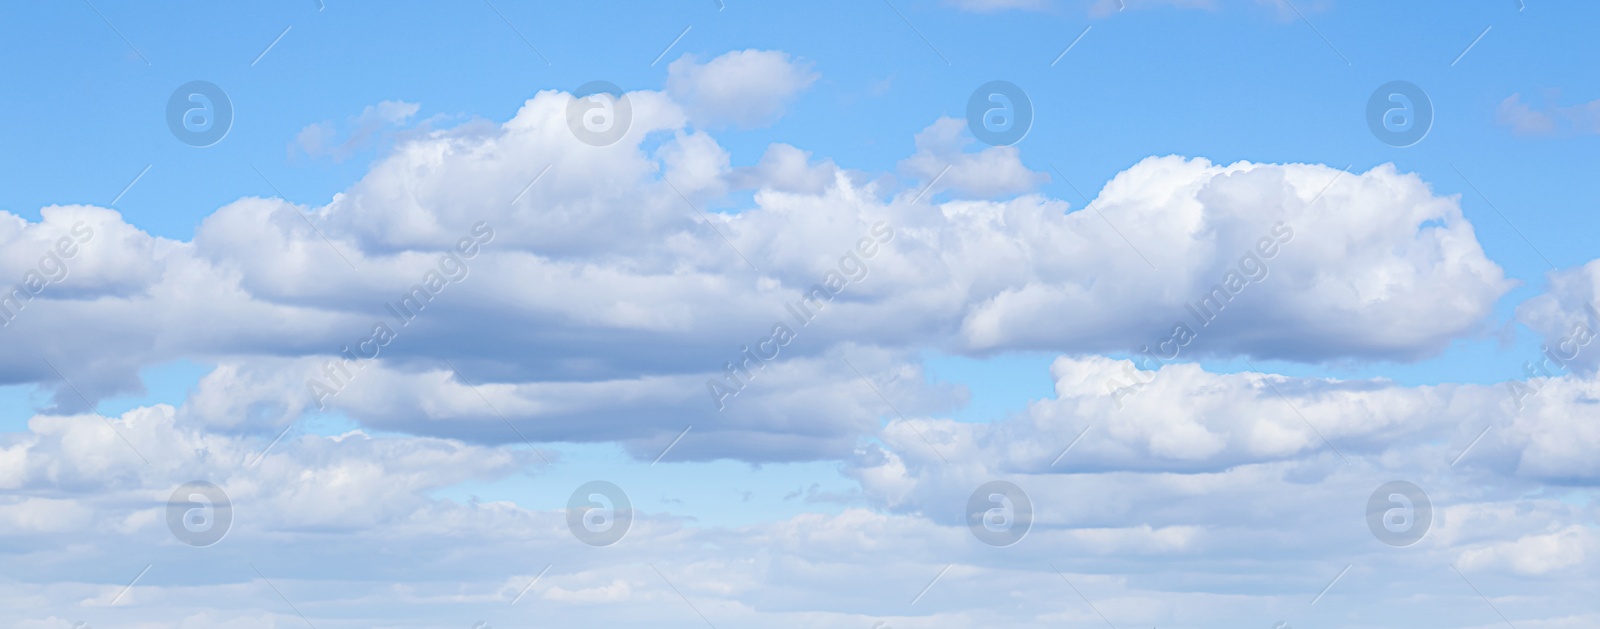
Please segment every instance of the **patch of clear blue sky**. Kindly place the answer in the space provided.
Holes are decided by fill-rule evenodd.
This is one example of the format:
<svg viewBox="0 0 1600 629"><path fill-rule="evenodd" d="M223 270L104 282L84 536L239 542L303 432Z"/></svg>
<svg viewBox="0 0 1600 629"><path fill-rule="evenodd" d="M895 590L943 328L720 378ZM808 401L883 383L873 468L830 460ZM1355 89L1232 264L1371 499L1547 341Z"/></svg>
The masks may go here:
<svg viewBox="0 0 1600 629"><path fill-rule="evenodd" d="M149 366L141 370L140 376L146 390L143 394L118 396L101 400L96 407L97 411L109 417L116 417L132 409L165 403L180 407L202 377L213 369L214 365L181 359L172 362ZM27 422L37 410L51 407L51 394L56 387L41 387L33 385L12 385L0 387L0 431L26 432Z"/></svg>
<svg viewBox="0 0 1600 629"><path fill-rule="evenodd" d="M1144 9L1092 20L1079 1L1063 1L1047 12L962 13L932 0L894 2L910 26L885 2L761 3L731 0L721 12L714 0L542 3L487 3L362 5L335 0L223 6L191 1L160 6L104 0L88 3L8 3L0 7L0 74L9 94L0 110L0 208L35 220L42 206L61 203L109 204L147 164L152 168L115 206L131 222L156 235L184 239L213 210L243 196L277 194L252 165L292 201L318 207L362 175L378 150L339 163L295 151L294 135L312 123L333 122L343 130L363 108L388 99L421 103L420 118L507 120L535 92L605 79L631 89L659 89L671 61L688 52L704 59L743 48L781 49L812 62L822 78L770 129L716 131L736 164L754 163L771 142L787 142L850 168L887 172L913 150L913 135L942 115L960 117L971 89L994 78L1015 81L1032 95L1037 119L1021 147L1023 162L1055 178L1043 191L1081 206L1082 200L1049 166L1053 164L1091 197L1109 177L1149 155L1183 154L1219 161L1312 162L1364 170L1387 161L1422 176L1441 194L1458 194L1489 256L1524 284L1498 304L1491 326L1507 323L1516 304L1541 290L1549 266L1572 267L1596 256L1597 137L1523 138L1494 123L1497 104L1515 92L1530 97L1559 89L1563 106L1600 98L1598 4L1500 1L1465 4L1297 2L1305 18L1254 2L1220 2L1218 10ZM1491 331L1456 343L1441 357L1416 364L1301 365L1257 362L1261 368L1305 375L1386 376L1408 383L1514 378L1539 344L1524 330L1505 343ZM1050 393L1047 354L981 359L929 354L929 376L968 384L974 395L962 419L994 418ZM197 150L174 140L162 116L172 89L196 78L215 82L229 93L237 112L230 134L216 146ZM1411 80L1429 93L1437 114L1430 134L1416 146L1393 149L1372 137L1362 116L1373 88L1394 79ZM178 403L200 373L188 364L145 371L149 396L103 402L105 412L154 401ZM31 388L0 388L8 428L20 405L40 402ZM1211 369L1238 370L1238 361L1207 361ZM691 28L657 64L650 64L686 27Z"/></svg>
<svg viewBox="0 0 1600 629"><path fill-rule="evenodd" d="M206 364L184 359L145 368L140 374L146 390L144 395L126 395L101 400L97 406L98 411L108 416L115 417L135 408L160 403L181 406L203 376L215 369L215 364Z"/></svg>

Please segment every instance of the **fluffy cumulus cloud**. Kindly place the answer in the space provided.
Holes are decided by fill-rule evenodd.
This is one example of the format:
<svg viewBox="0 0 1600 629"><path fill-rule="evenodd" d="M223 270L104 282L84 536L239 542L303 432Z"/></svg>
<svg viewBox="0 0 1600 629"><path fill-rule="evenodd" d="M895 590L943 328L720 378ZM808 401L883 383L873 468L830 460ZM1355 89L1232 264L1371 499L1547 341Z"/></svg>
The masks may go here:
<svg viewBox="0 0 1600 629"><path fill-rule="evenodd" d="M180 358L222 361L247 356L256 411L283 420L312 403L437 436L512 443L514 435L451 419L465 408L398 405L383 387L363 385L390 377L443 380L453 365L504 399L511 420L550 424L550 438L609 441L617 438L616 412L630 404L665 406L659 421L633 425L625 438L668 439L687 418L705 417L706 436L765 434L767 447L704 450L698 456L788 460L838 456L856 438L861 406L830 393L851 345L904 354L928 347L969 354L1019 349L1067 352L1154 352L1164 356L1236 355L1310 361L1346 358L1414 359L1435 354L1455 338L1476 332L1509 283L1479 245L1455 198L1437 196L1422 179L1385 165L1353 174L1319 165L1234 163L1170 156L1145 159L1108 181L1086 208L1026 190L1047 178L1023 166L1014 148L965 152L953 120L939 120L918 137L918 152L901 164L908 180L840 168L790 146L774 146L752 166L738 167L711 135L692 129L682 106L666 93L632 92L633 123L621 142L601 149L577 141L565 122L567 94L542 91L506 123L428 132L397 147L355 184L318 208L253 197L231 203L204 220L189 243L151 237L106 208L46 207L40 224L6 217L4 274L17 280L6 325L17 350L0 357L5 382L50 385L62 409L138 388L138 368ZM29 271L51 264L50 250L79 223L92 232L63 263L68 279L28 289ZM725 212L702 211L741 190L753 192L750 205ZM773 360L746 357L743 349L782 336L758 351Z"/></svg>
<svg viewBox="0 0 1600 629"><path fill-rule="evenodd" d="M632 123L617 143L596 148L573 137L564 92L538 92L510 119L408 133L347 190L311 205L247 196L215 210L187 242L152 236L107 207L47 206L37 222L0 213L0 384L37 386L53 396L23 429L0 434L0 625L13 626L283 627L446 627L552 625L872 627L1199 626L1492 624L1476 588L1517 621L1550 628L1594 626L1595 510L1583 492L1598 480L1593 347L1514 383L1412 385L1202 369L1195 358L1240 357L1302 362L1424 359L1483 329L1510 282L1482 250L1456 199L1387 164L1348 172L1318 164L1215 163L1203 157L1154 156L1126 166L1081 207L1039 191L1051 179L1015 148L975 148L957 120L933 119L894 173L857 171L791 142L735 156L712 135L719 127L770 124L817 75L783 52L744 51L672 63L665 91L630 92ZM650 475L735 461L762 470L816 460L835 465L852 490L802 492L807 504L837 507L730 524L705 521L694 510L639 509L622 543L592 548L570 534L565 510L582 444L616 445ZM984 423L952 420L969 392L933 376L920 359L929 350L974 357L1021 349L1054 353L1054 394ZM1594 316L1596 266L1554 274L1549 292L1520 306L1518 318L1555 346ZM181 544L167 526L166 500L180 484L212 481L230 496L235 523L224 541L205 549ZM1398 478L1423 486L1434 507L1428 535L1411 547L1386 546L1368 529L1366 503L1378 485ZM979 485L1011 481L1030 496L1033 528L1014 547L991 548L969 532L965 509ZM149 405L103 419L88 406L141 390L140 369L181 359L213 365L179 406ZM510 483L534 488L516 500L490 498ZM1314 609L1305 604L1342 571L1348 572ZM407 121L416 110L392 107L374 119Z"/></svg>
<svg viewBox="0 0 1600 629"><path fill-rule="evenodd" d="M1134 472L1220 473L1245 466L1292 463L1331 470L1365 461L1384 463L1393 457L1441 456L1460 469L1535 482L1591 484L1600 480L1600 466L1582 454L1600 446L1600 426L1583 417L1600 393L1600 382L1588 377L1566 376L1528 383L1452 384L1409 387L1382 380L1347 381L1256 373L1212 373L1186 362L1141 371L1133 361L1095 357L1059 357L1052 366L1056 397L1032 402L1023 413L992 423L967 423L931 418L886 429L887 451L866 446L859 475L893 486L905 475L954 473L942 465L948 460L1005 461L990 472L1028 474Z"/></svg>
<svg viewBox="0 0 1600 629"><path fill-rule="evenodd" d="M667 91L679 102L683 103L698 124L714 127L732 124L746 129L773 123L799 94L820 76L812 70L809 62L792 58L787 52L748 49L726 53L703 63L695 55L685 55L668 65Z"/></svg>
<svg viewBox="0 0 1600 629"><path fill-rule="evenodd" d="M1020 161L1020 151L1014 146L988 147L974 153L966 153L966 148L977 143L965 130L965 121L945 116L915 136L917 152L902 162L901 167L906 173L929 184L933 189L954 191L969 197L997 197L1012 196L1033 190L1037 186L1050 180L1048 175L1031 171Z"/></svg>

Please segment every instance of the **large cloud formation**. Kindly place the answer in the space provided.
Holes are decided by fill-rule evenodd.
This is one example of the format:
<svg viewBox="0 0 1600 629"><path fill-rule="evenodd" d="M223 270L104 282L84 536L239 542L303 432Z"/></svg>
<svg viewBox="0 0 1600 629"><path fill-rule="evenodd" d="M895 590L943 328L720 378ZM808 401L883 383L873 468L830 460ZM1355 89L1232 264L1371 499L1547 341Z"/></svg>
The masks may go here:
<svg viewBox="0 0 1600 629"><path fill-rule="evenodd" d="M1156 346L1184 322L1195 332L1185 356L1234 355L1307 361L1347 358L1412 360L1436 354L1453 339L1476 332L1509 283L1482 251L1455 198L1436 196L1422 179L1385 165L1354 174L1320 165L1233 163L1170 156L1145 159L1111 179L1084 209L1026 189L1045 176L1006 174L1022 194L1003 199L963 199L938 181L1002 181L994 173L1029 173L1014 149L966 153L949 139L920 141L910 183L842 168L779 144L754 168L742 168L665 93L632 92L633 125L621 142L601 149L576 141L565 122L567 94L541 91L506 123L435 131L401 144L352 187L319 208L250 197L218 209L187 243L150 237L109 209L80 206L45 208L40 224L4 216L2 277L24 277L57 238L82 221L97 233L68 264L71 278L38 293L4 330L15 350L0 358L3 381L55 385L62 408L138 388L138 368L185 357L209 361L248 360L261 403L298 410L308 398L369 420L437 436L509 441L516 437L476 426L492 418L451 405L395 404L391 387L329 398L305 392L318 366L372 336L377 322L393 327L394 339L355 381L434 376L452 364L504 397L503 409L540 439L587 441L633 438L610 421L621 405L662 408L660 424L629 429L665 439L695 416L709 428L767 433L769 446L744 451L757 460L840 456L859 432L845 409L803 398L717 408L704 385L781 322L798 328L776 363L759 371L745 398L824 387L844 377L838 348L848 343L902 353L929 347L972 355L1020 349L1073 353L1133 352ZM401 322L390 313L477 224L494 234L418 317ZM892 239L804 326L787 314L879 223ZM707 213L739 190L754 191L751 204ZM923 135L948 139L957 131L941 120ZM435 395L428 387L406 387L401 397ZM1261 255L1263 238L1276 238L1272 255ZM1197 321L1197 307L1217 316Z"/></svg>
<svg viewBox="0 0 1600 629"><path fill-rule="evenodd" d="M538 92L510 120L407 135L358 182L321 205L246 197L216 210L187 242L150 236L106 207L45 207L38 222L0 214L0 278L8 282L0 384L36 384L56 394L24 431L0 434L1 623L14 626L282 627L416 627L556 625L874 627L1125 625L1198 626L1493 624L1478 587L1508 616L1544 628L1594 626L1595 508L1580 490L1597 480L1593 369L1497 385L1417 385L1205 371L1192 358L1419 360L1479 331L1510 283L1482 250L1456 199L1387 164L1352 173L1318 164L1214 163L1201 157L1155 156L1127 166L1080 208L1038 191L1050 178L1026 166L1020 149L970 149L957 122L933 120L895 176L849 169L784 143L736 160L706 129L768 122L815 77L783 53L751 51L673 64L667 92L631 92L632 126L617 144L595 148L572 137L564 92ZM650 458L676 443L671 461L834 462L860 491L825 497L844 506L741 525L701 525L693 511L643 512L617 547L589 548L566 532L564 451L578 443L617 443L651 475ZM930 377L919 356L928 349L975 357L1022 349L1054 352L1055 395L981 424L949 419L967 392ZM211 480L233 496L238 528L212 549L181 547L166 530L163 503L179 483ZM1373 489L1398 477L1425 487L1438 513L1427 538L1403 550L1373 540L1362 511ZM980 484L1003 478L1027 490L1036 506L1033 531L1013 548L989 548L965 529L963 507ZM181 406L150 406L99 419L84 405L140 388L139 370L178 358L214 365ZM1594 264L1563 273L1518 316L1543 334L1567 335L1594 299ZM531 484L539 505L460 496L509 477ZM289 430L321 407L359 427L329 435ZM780 323L793 333L776 357L737 364ZM765 103L761 120L727 120L719 110ZM719 399L706 387L739 373L738 394ZM738 84L753 67L784 80Z"/></svg>

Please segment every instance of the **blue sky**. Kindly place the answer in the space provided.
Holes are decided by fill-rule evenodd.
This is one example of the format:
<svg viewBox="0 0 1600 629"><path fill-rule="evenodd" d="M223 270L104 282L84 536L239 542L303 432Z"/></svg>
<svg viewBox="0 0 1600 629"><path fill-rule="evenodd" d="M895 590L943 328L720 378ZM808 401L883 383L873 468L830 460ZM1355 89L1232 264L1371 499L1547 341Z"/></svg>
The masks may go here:
<svg viewBox="0 0 1600 629"><path fill-rule="evenodd" d="M65 273L0 329L0 514L0 622L17 626L443 627L522 626L532 617L633 626L1221 626L1374 627L1592 626L1600 617L1573 595L1596 583L1595 350L1583 349L1550 379L1529 381L1524 365L1590 319L1600 285L1595 157L1600 135L1600 7L1510 0L1441 7L1320 0L912 0L806 3L696 1L356 6L333 0L222 8L190 2L156 8L106 0L1 7L0 205L0 288L19 282L74 225L94 227ZM477 220L495 228L480 257L320 410L306 389L343 345L359 340ZM878 220L894 227L881 256L718 412L705 386L850 251ZM1111 394L1143 344L1156 344L1280 220L1295 234L1213 326L1127 399ZM217 546L191 549L163 520L173 488L196 479L218 484L234 501L237 528ZM1395 478L1423 485L1438 511L1422 543L1394 549L1361 519L1368 492ZM571 489L600 478L624 487L639 517L616 546L582 546L565 524ZM990 548L965 525L969 492L990 479L1019 485L1034 502L1030 534L1015 546ZM562 114L573 89L605 80L628 92L635 122L618 145L576 143ZM965 120L973 89L996 79L1019 85L1034 107L1026 136L1012 147L978 143ZM1429 133L1413 146L1392 147L1369 130L1367 100L1391 80L1420 86L1434 110ZM234 108L225 137L205 148L180 142L165 119L173 90L194 80L215 83Z"/></svg>

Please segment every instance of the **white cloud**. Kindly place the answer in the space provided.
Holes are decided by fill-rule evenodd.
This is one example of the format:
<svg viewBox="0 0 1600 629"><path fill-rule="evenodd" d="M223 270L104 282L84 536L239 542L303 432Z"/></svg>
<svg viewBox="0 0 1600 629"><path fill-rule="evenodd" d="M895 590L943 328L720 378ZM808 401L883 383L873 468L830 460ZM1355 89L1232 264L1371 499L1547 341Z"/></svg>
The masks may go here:
<svg viewBox="0 0 1600 629"><path fill-rule="evenodd" d="M95 230L60 280L4 328L3 381L55 387L57 408L0 437L0 544L13 571L0 578L0 625L256 627L299 623L276 589L322 627L519 626L533 604L549 623L697 625L696 609L721 626L1047 626L1102 622L1082 601L1065 596L1052 563L1119 625L1237 626L1302 608L1344 565L1358 565L1319 608L1355 599L1403 608L1420 595L1454 611L1479 600L1457 584L1406 568L1455 562L1477 582L1521 601L1508 614L1573 627L1595 619L1578 601L1593 585L1595 509L1552 488L1595 483L1600 432L1587 420L1600 383L1584 373L1535 380L1539 394L1517 400L1507 384L1423 386L1205 371L1190 358L1245 355L1304 361L1425 357L1480 328L1510 284L1483 252L1456 201L1388 165L1348 174L1324 166L1149 157L1112 178L1083 209L1035 191L1048 177L1026 168L1016 147L969 152L958 120L934 120L900 168L902 183L779 143L743 167L670 91L631 93L635 124L615 146L579 144L565 127L565 94L540 92L505 124L480 122L405 138L358 182L320 207L247 197L217 209L187 242L151 237L108 208L49 206L38 223L0 214L0 277L21 279L80 220ZM571 443L617 443L634 460L651 460L692 425L667 462L835 460L860 489L796 495L849 506L735 526L699 525L693 507L639 514L623 544L596 550L571 538L563 514ZM334 437L307 432L308 379L370 327L479 220L497 232L466 264L471 270L398 335L314 420L350 420L361 428ZM945 418L968 400L961 385L935 381L917 357L929 347L968 356L1017 348L1067 353L1052 366L1056 395L986 424ZM828 275L880 220L894 232L843 290L719 413L705 387L729 359L791 317L784 307ZM1377 484L1400 477L1425 485L1437 508L1436 528L1404 556L1368 534L1360 507ZM1036 504L1036 528L1013 550L987 548L966 531L961 510L977 485L1000 478L1023 486ZM1216 318L1119 408L1106 382L1129 382L1132 363L1097 355L1155 345L1231 272L1243 279ZM236 504L236 528L215 548L180 548L165 529L164 501L179 483L215 481ZM215 363L181 407L143 407L106 420L82 413L76 390L95 400L139 388L139 369L179 358ZM1564 331L1594 298L1594 270L1567 270L1517 315L1542 334ZM496 483L526 474L535 489L513 502ZM1535 587L1497 579L1499 572L1570 579ZM115 607L105 607L146 564L154 567ZM905 604L944 569L944 575L915 607ZM754 201L715 212L747 189ZM550 565L517 606L507 604ZM1257 569L1263 551L1284 559Z"/></svg>
<svg viewBox="0 0 1600 629"><path fill-rule="evenodd" d="M1511 541L1498 542L1464 550L1460 556L1461 567L1466 570L1483 571L1507 568L1518 575L1540 576L1581 566L1591 568L1588 557L1600 547L1600 539L1591 527L1573 524L1551 533L1524 536Z"/></svg>
<svg viewBox="0 0 1600 629"><path fill-rule="evenodd" d="M1336 466L1366 458L1382 461L1391 452L1424 447L1441 449L1447 462L1473 445L1459 466L1541 482L1593 482L1600 478L1600 465L1582 453L1600 447L1600 426L1583 418L1600 394L1600 380L1572 375L1544 380L1538 395L1518 400L1507 383L1404 386L1383 380L1347 381L1253 373L1212 373L1190 363L1162 365L1157 371L1137 371L1133 361L1092 356L1058 358L1050 368L1056 383L1055 398L1033 401L1023 413L999 422L976 424L925 417L916 426L891 425L882 433L893 455L884 456L866 448L858 459L858 476L883 490L871 492L889 506L905 502L905 477L934 472L942 460L1007 461L1005 471L1040 474L1062 471L1160 471L1203 474L1242 466L1301 460ZM1131 386L1140 377L1149 384ZM1060 455L1072 443L1069 456Z"/></svg>
<svg viewBox="0 0 1600 629"><path fill-rule="evenodd" d="M755 166L735 169L729 176L729 184L736 189L756 189L781 193L795 193L810 195L822 194L842 171L830 160L812 164L811 153L782 143L770 145Z"/></svg>
<svg viewBox="0 0 1600 629"><path fill-rule="evenodd" d="M138 369L184 357L227 365L187 410L230 432L272 433L305 409L305 383L327 359L371 334L375 321L397 326L397 338L363 379L401 388L402 395L359 383L337 405L370 425L483 442L513 441L466 389L446 385L446 359L458 365L546 438L624 441L637 454L661 447L692 418L716 410L704 383L721 376L724 363L784 321L798 327L800 337L742 398L767 398L703 422L696 457L787 461L849 452L872 399L834 392L843 358L873 346L901 359L928 345L971 354L1017 349L1075 352L1128 352L1164 341L1180 321L1197 331L1181 358L1240 355L1307 361L1352 358L1412 360L1434 354L1456 338L1475 334L1509 284L1481 249L1455 198L1435 196L1421 178L1383 166L1348 175L1321 165L1230 164L1177 157L1147 158L1111 179L1084 210L1036 193L1013 196L1046 179L1023 166L1014 147L964 154L959 121L939 120L918 136L919 151L901 164L914 178L931 180L948 159L942 191L840 167L791 146L775 145L756 166L738 168L712 135L689 129L681 106L664 93L633 92L634 123L622 141L602 149L579 143L565 124L566 95L542 91L503 125L472 124L407 139L348 190L318 208L250 197L228 204L203 221L191 243L150 237L110 210L80 206L45 208L41 224L6 217L4 276L21 278L50 240L81 219L97 232L73 263L71 278L52 286L4 329L18 350L0 357L3 381L45 383L63 410L83 407L41 355L91 400L139 389ZM492 226L497 236L466 264L470 274L404 327L386 312L478 221ZM818 318L801 327L785 309L839 266L838 258L881 221L895 234ZM1187 310L1215 291L1232 301L1204 327ZM652 407L672 408L655 423L619 425L602 417ZM740 189L755 189L753 203L729 213L703 211ZM1281 240L1260 278L1251 256L1268 236ZM1197 455L1212 447L1203 440L1170 446ZM1288 433L1254 438L1290 448ZM1241 268L1251 281L1229 284ZM1296 236L1274 235L1280 221Z"/></svg>
<svg viewBox="0 0 1600 629"><path fill-rule="evenodd" d="M917 153L901 162L900 169L921 181L933 185L930 191L951 189L976 198L1012 196L1028 192L1051 179L1047 174L1030 171L1021 161L1019 150L1013 146L987 147L976 153L966 153L965 148L977 143L965 133L966 121L944 116L915 136Z"/></svg>
<svg viewBox="0 0 1600 629"><path fill-rule="evenodd" d="M1103 387L1105 377L1122 377L1130 363L1099 357L1061 357L1052 367L1057 395L990 424L940 420L921 371L896 354L853 347L852 360L885 398L827 359L775 363L740 404L794 410L811 405L819 415L787 419L815 434L818 421L841 416L839 436L868 436L843 471L858 480L869 508L806 514L735 527L695 526L689 507L683 514L637 513L634 531L602 559L569 536L559 505L571 474L560 445L546 446L554 468L520 445L484 447L449 439L356 433L330 437L293 431L269 449L276 430L231 436L210 431L238 424L216 418L275 395L275 370L296 373L308 359L223 364L203 382L188 408L143 407L104 422L90 415L36 417L0 442L0 518L12 564L41 583L5 582L0 623L53 622L52 618L172 626L298 621L285 607L258 611L281 590L319 626L447 627L463 617L508 626L522 610L507 604L550 564L520 604L538 603L543 618L688 625L700 621L679 592L716 623L803 627L891 622L899 626L949 626L979 619L1026 627L1098 620L1090 610L1060 599L1057 568L1118 624L1234 626L1265 609L1295 609L1348 563L1351 581L1323 603L1337 609L1343 599L1403 607L1411 595L1466 603L1477 595L1410 569L1420 558L1392 552L1368 536L1361 506L1377 483L1401 477L1425 486L1436 508L1433 529L1414 550L1429 565L1453 561L1477 583L1522 600L1507 613L1561 624L1586 613L1572 602L1593 574L1592 506L1534 492L1547 480L1588 483L1600 475L1590 455L1600 444L1583 411L1600 395L1600 380L1559 377L1516 413L1503 385L1402 386L1391 383L1206 372L1193 365L1168 365L1118 410ZM506 429L473 392L440 369L411 373L376 365L337 403L383 431L427 432L426 424L474 426L461 434ZM531 434L567 422L557 416L595 408L593 419L662 414L647 382L602 389L480 382L480 393ZM160 505L176 484L206 478L225 488L235 507L235 528L180 580ZM974 487L998 478L1023 486L1034 504L1034 528L1012 554L981 545L966 531L960 512ZM442 489L532 472L545 506L431 497ZM714 452L761 445L748 431L710 424ZM1554 589L1498 579L1499 572L1564 577ZM114 607L104 607L147 562L153 570ZM427 416L404 427L382 418L412 405ZM1236 570L1264 552L1282 557L1271 569ZM913 608L904 603L942 571L936 590ZM635 395L641 412L597 402ZM408 549L394 557L371 552L371 544ZM998 606L996 597L1021 597L1037 604ZM387 613L397 604L416 611L403 621ZM885 397L911 421L878 423L893 416ZM1491 431L1453 465L1484 425ZM1351 460L1348 465L1322 441L1319 432ZM230 390L242 396L230 405L218 399Z"/></svg>
<svg viewBox="0 0 1600 629"><path fill-rule="evenodd" d="M793 59L789 54L779 51L749 49L726 53L702 64L694 55L685 55L668 65L667 92L686 108L697 125L714 128L730 124L743 128L766 126L776 121L801 92L819 78L808 62Z"/></svg>
<svg viewBox="0 0 1600 629"><path fill-rule="evenodd" d="M566 93L538 92L509 120L408 133L356 183L323 204L243 197L207 216L189 242L151 236L109 208L46 206L38 222L0 213L0 280L19 283L80 222L94 230L56 280L1 327L0 382L52 389L55 404L0 440L0 627L421 627L527 625L854 627L1267 626L1280 617L1293 623L1480 626L1495 622L1476 587L1522 627L1593 627L1595 578L1600 386L1586 352L1570 373L1511 383L1422 385L1208 370L1193 358L1247 356L1298 361L1419 359L1480 331L1511 283L1481 249L1456 200L1388 164L1349 174L1318 164L1213 163L1203 158L1152 157L1126 167L1081 207L1038 191L1050 178L1028 168L1018 147L971 149L956 118L932 120L894 176L850 169L796 145L771 144L754 164L717 143L715 127L770 123L817 75L782 52L749 51L671 64L666 92L632 92L633 124L617 144L597 148L574 140L565 121ZM635 510L633 528L617 546L591 548L567 531L567 492L596 477L644 487L716 485L732 464L765 483L781 504L817 509L720 526L695 499ZM315 415L306 379L317 376L481 221L497 233L435 301ZM1004 417L952 420L969 395L920 360L928 350L967 357L1024 349L1053 352L1054 393ZM786 307L830 274L880 225L893 229L819 314L719 412L705 383L790 315ZM167 531L165 502L179 484L211 480L232 497L234 527L215 547L189 548ZM1379 484L1402 478L1425 488L1435 508L1431 530L1412 547L1391 548L1367 531L1365 503ZM991 548L968 532L965 509L976 487L993 479L1017 483L1034 504L1033 529L1013 548ZM1518 308L1519 321L1556 341L1588 316L1600 283L1599 262L1552 275L1550 291ZM180 408L155 404L101 419L83 407L142 387L139 371L177 358L214 364ZM1102 354L1162 346L1177 321L1193 327L1178 356L1151 373ZM355 131L409 121L416 107L394 102L358 116ZM800 478L769 463L822 460L838 465L826 478ZM582 444L634 458L585 465ZM1187 311L1209 295L1222 310L1207 324ZM1306 603L1347 569L1314 611ZM1109 384L1149 383L1126 395Z"/></svg>
<svg viewBox="0 0 1600 629"><path fill-rule="evenodd" d="M1600 334L1600 259L1579 266L1555 271L1547 276L1549 284L1546 291L1517 306L1516 319L1544 338L1540 353L1527 356L1520 370L1526 378L1553 376L1568 370L1584 374L1594 374L1600 366L1600 343L1594 340Z"/></svg>
<svg viewBox="0 0 1600 629"><path fill-rule="evenodd" d="M463 503L428 497L429 492L471 478L499 478L536 463L528 451L408 437L290 435L255 466L242 464L269 439L213 436L182 420L186 412L155 406L111 419L153 462L102 456L124 446L100 421L88 416L35 418L23 446L35 471L5 499L1 513L70 511L74 526L4 527L0 543L26 581L0 579L0 622L13 626L58 626L64 617L98 626L284 626L300 621L279 593L319 627L510 625L534 612L546 621L695 626L701 613L717 624L795 627L854 625L1043 627L1104 621L1079 598L1062 595L1061 571L1102 614L1120 625L1238 626L1262 615L1296 620L1309 599L1348 563L1352 572L1318 607L1385 606L1397 623L1427 617L1470 626L1477 594L1425 567L1453 562L1517 621L1572 627L1593 615L1581 603L1593 576L1592 507L1554 497L1526 497L1532 486L1509 475L1486 487L1476 465L1451 470L1447 458L1462 442L1439 444L1441 421L1394 433L1381 454L1352 447L1353 468L1315 450L1220 471L1178 474L1159 470L1096 473L1081 466L1100 447L1093 432L1072 451L1063 469L1007 470L1007 453L947 450L948 466L917 453L916 504L794 516L738 527L696 527L684 516L641 513L623 544L598 550L570 539L562 513L497 501ZM1436 506L1434 532L1405 553L1376 543L1365 529L1361 506L1373 486L1398 474L1425 485ZM175 484L195 478L214 479L233 497L235 527L220 545L204 549L175 547L158 512ZM1015 549L999 550L977 543L959 515L973 486L998 476L1026 488L1036 508L1033 529ZM1310 401L1322 394L1280 382L1313 421L1328 421ZM905 455L925 446L902 427L884 434L890 447ZM1243 424L1264 412L1247 406L1218 416ZM942 446L953 431L913 417ZM1500 572L1562 579L1525 582L1500 578ZM533 482L561 488L565 480L542 474ZM151 571L126 593L118 594L148 563ZM1349 428L1332 423L1335 440L1349 440ZM942 573L916 605L906 603ZM1414 609L1418 595L1432 602Z"/></svg>

